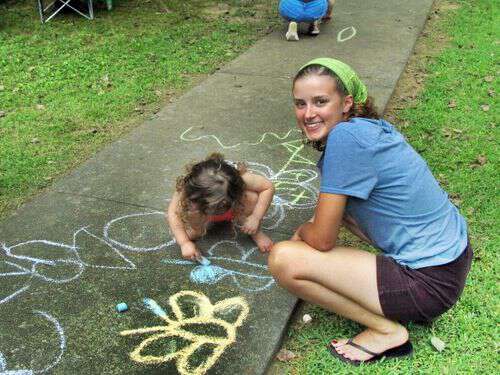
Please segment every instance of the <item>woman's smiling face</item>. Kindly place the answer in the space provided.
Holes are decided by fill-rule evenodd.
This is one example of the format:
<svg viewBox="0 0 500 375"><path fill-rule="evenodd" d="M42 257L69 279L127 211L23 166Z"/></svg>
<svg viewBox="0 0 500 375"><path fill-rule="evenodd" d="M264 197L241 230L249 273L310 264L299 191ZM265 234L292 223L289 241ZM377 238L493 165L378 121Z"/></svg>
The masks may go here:
<svg viewBox="0 0 500 375"><path fill-rule="evenodd" d="M331 76L312 74L300 78L296 80L293 88L294 108L298 126L310 141L325 141L331 129L340 122L345 120L345 115L349 110L353 104L352 96L348 95L344 97L336 91L336 82Z"/></svg>

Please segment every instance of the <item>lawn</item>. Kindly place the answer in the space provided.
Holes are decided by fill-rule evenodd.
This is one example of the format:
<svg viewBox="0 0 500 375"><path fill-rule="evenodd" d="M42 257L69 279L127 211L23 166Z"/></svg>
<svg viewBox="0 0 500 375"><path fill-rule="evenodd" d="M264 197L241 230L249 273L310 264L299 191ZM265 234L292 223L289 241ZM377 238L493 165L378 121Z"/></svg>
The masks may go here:
<svg viewBox="0 0 500 375"><path fill-rule="evenodd" d="M409 325L410 336L416 351L412 360L392 361L356 368L340 363L328 354L326 345L332 338L353 336L360 331L361 327L330 314L315 306L303 304L297 312L283 347L294 352L297 357L290 362L275 364L272 373L308 374L350 374L354 373L393 374L423 373L428 374L461 374L498 373L498 276L499 264L497 255L499 239L498 164L498 54L500 39L499 6L489 0L437 1L427 26L418 42L418 46L388 108L386 116L395 122L413 145L423 156L468 221L475 258L465 291L457 306L429 326ZM446 348L441 353L434 349L429 341L435 335L446 343ZM300 320L305 312L313 316L312 322L306 325ZM348 243L357 245L352 238L345 236Z"/></svg>
<svg viewBox="0 0 500 375"><path fill-rule="evenodd" d="M270 30L277 21L276 13L277 1L255 0L115 0L113 11L97 8L94 21L90 21L70 12L60 14L44 25L40 23L35 0L0 0L0 217L4 217L36 193L50 185L52 181L86 159L108 143L142 122L199 80L239 54Z"/></svg>

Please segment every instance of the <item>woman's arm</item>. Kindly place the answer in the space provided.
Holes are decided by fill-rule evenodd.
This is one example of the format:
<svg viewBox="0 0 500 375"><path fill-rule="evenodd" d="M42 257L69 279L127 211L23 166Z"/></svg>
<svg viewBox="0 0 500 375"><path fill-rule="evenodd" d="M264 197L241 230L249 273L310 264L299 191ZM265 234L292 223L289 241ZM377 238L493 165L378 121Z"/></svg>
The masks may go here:
<svg viewBox="0 0 500 375"><path fill-rule="evenodd" d="M314 221L305 223L298 229L298 235L302 240L315 249L322 251L327 251L335 247L341 225L347 198L345 195L324 193L320 193L313 220Z"/></svg>
<svg viewBox="0 0 500 375"><path fill-rule="evenodd" d="M291 238L289 239L292 241L302 241L302 239L299 234L301 227L300 225L295 231ZM307 221L310 223L314 222L314 214L313 217Z"/></svg>

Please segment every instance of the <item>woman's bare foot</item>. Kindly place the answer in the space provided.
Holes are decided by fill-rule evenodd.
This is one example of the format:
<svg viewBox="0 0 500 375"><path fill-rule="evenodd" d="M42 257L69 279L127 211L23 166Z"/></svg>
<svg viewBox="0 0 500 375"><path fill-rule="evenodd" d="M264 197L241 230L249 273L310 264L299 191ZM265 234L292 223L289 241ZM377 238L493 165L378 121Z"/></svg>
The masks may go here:
<svg viewBox="0 0 500 375"><path fill-rule="evenodd" d="M389 349L402 345L407 341L409 336L406 328L399 324L398 324L394 330L388 333L384 333L373 330L369 328L355 336L352 341L356 344L364 347L374 353L381 353ZM370 359L373 356L347 344L348 339L346 339L332 341L332 345L338 353L351 360L365 361Z"/></svg>
<svg viewBox="0 0 500 375"><path fill-rule="evenodd" d="M270 237L269 237L261 231L259 230L257 233L251 236L254 241L257 245L260 251L263 252L269 252L273 245L273 242Z"/></svg>

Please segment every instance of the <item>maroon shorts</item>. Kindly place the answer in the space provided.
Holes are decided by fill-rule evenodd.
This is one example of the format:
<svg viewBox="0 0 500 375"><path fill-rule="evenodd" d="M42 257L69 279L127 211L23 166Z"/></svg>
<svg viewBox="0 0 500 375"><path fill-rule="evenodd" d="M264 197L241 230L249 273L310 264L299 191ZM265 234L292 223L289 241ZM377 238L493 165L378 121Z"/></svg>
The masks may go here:
<svg viewBox="0 0 500 375"><path fill-rule="evenodd" d="M464 288L466 277L470 269L473 255L469 242L464 251L455 261L442 265L413 269L399 264L392 258L382 255L377 255L377 283L380 303L384 316L392 320L403 322L413 321L422 323L429 322L449 309L456 303Z"/></svg>

